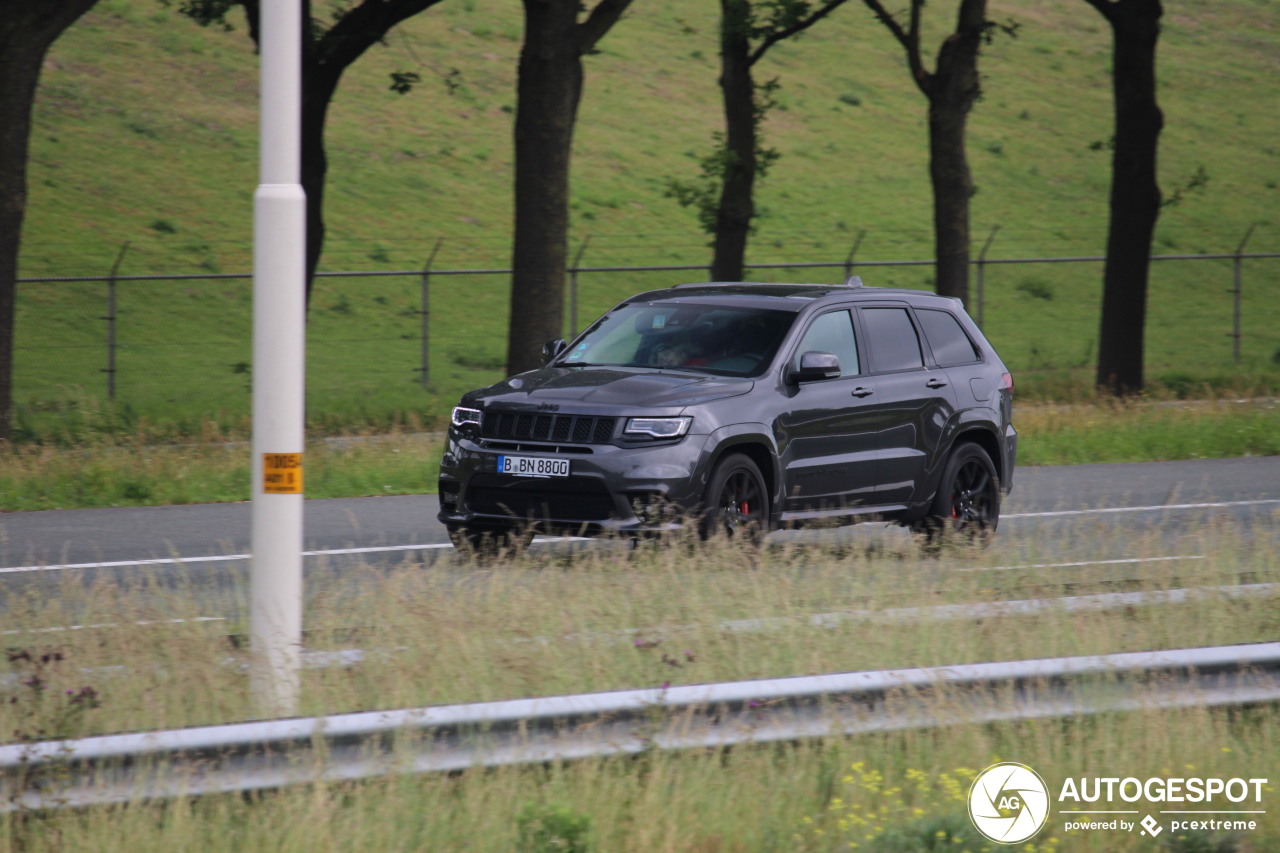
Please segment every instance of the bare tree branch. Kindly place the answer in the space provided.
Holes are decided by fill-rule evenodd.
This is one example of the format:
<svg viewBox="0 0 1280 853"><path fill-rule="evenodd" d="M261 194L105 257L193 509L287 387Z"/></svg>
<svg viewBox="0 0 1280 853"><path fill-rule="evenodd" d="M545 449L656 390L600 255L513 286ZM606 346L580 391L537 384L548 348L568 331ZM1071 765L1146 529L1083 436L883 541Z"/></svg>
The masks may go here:
<svg viewBox="0 0 1280 853"><path fill-rule="evenodd" d="M579 50L584 54L590 52L596 44L612 27L620 18L630 4L632 0L601 0L590 13L587 19L578 25L579 41Z"/></svg>
<svg viewBox="0 0 1280 853"><path fill-rule="evenodd" d="M880 0L864 0L865 4L900 43L905 50L910 70L913 78L921 90L928 94L928 87L931 76L924 66L920 51L920 12L924 0L911 0L909 26L905 30L895 17L887 11Z"/></svg>
<svg viewBox="0 0 1280 853"><path fill-rule="evenodd" d="M755 50L750 55L748 63L754 65L772 45L807 29L843 4L847 0L829 0L824 6L806 18L797 22L786 28L777 31L767 36Z"/></svg>

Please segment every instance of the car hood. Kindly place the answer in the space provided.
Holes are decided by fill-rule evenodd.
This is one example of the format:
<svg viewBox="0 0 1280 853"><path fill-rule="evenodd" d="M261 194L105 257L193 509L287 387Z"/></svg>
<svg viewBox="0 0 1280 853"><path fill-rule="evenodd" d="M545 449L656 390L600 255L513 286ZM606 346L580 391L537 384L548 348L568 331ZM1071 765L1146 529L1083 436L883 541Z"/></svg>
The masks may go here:
<svg viewBox="0 0 1280 853"><path fill-rule="evenodd" d="M709 376L676 371L632 371L603 367L550 367L524 373L466 395L464 403L504 404L516 408L533 408L579 404L636 408L661 408L682 407L746 393L754 386L753 380L728 377Z"/></svg>

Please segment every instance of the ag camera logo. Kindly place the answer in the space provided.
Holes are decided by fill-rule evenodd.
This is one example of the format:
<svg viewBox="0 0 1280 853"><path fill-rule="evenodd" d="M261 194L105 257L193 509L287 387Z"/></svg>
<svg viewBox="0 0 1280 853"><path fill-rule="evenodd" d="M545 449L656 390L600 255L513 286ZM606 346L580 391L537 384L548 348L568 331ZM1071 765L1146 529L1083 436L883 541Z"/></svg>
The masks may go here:
<svg viewBox="0 0 1280 853"><path fill-rule="evenodd" d="M1012 762L1002 762L987 768L976 777L971 787L968 800L968 809L973 826L987 839L1001 844L1016 844L1030 839L1044 826L1049 817L1050 799L1046 784L1036 771L1024 765Z"/></svg>

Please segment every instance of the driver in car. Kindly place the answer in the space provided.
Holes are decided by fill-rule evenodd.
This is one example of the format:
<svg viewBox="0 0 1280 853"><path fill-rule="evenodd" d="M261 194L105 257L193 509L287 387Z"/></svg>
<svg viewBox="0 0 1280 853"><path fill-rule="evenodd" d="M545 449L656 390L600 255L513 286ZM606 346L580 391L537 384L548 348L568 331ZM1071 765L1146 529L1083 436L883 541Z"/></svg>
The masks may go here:
<svg viewBox="0 0 1280 853"><path fill-rule="evenodd" d="M704 366L708 363L706 359L697 353L696 349L689 342L671 345L662 345L657 349L655 360L658 365L665 366Z"/></svg>

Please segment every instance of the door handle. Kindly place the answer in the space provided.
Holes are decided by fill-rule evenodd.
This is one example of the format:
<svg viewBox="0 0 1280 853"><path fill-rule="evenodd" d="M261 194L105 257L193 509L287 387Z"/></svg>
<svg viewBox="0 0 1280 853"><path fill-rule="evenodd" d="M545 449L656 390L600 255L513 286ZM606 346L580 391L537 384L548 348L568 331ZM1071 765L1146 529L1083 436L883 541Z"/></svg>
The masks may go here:
<svg viewBox="0 0 1280 853"><path fill-rule="evenodd" d="M874 389L860 386L851 391L851 395L859 398L866 397L874 393Z"/></svg>
<svg viewBox="0 0 1280 853"><path fill-rule="evenodd" d="M949 383L935 377L930 379L926 383L926 387L934 389L944 387Z"/></svg>

